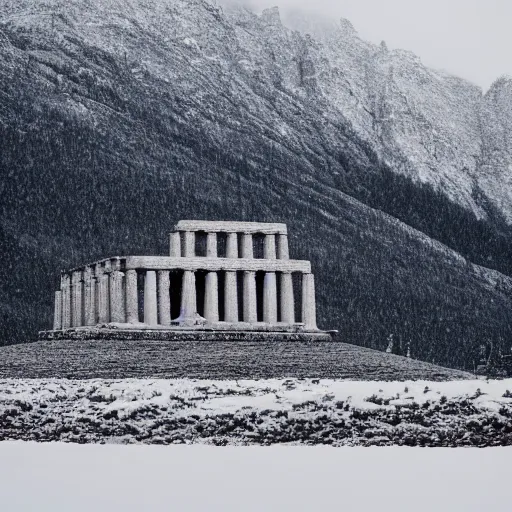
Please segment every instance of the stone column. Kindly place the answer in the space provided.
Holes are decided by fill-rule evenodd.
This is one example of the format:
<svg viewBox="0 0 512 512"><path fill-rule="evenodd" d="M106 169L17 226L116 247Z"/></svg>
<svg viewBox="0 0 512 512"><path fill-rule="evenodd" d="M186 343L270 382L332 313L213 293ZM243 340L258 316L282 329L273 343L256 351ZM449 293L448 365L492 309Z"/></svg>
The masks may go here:
<svg viewBox="0 0 512 512"><path fill-rule="evenodd" d="M61 330L62 326L62 292L60 291L56 291L55 294L54 317L53 330Z"/></svg>
<svg viewBox="0 0 512 512"><path fill-rule="evenodd" d="M228 233L227 235L226 254L226 258L238 258L238 240L237 233Z"/></svg>
<svg viewBox="0 0 512 512"><path fill-rule="evenodd" d="M214 232L207 234L207 247L206 256L209 258L213 258L217 257L218 254L217 249L217 234Z"/></svg>
<svg viewBox="0 0 512 512"><path fill-rule="evenodd" d="M173 257L181 257L181 241L180 232L174 232L170 234L170 256Z"/></svg>
<svg viewBox="0 0 512 512"><path fill-rule="evenodd" d="M237 280L237 276L236 272L232 271L225 271L225 283L224 310L225 322L232 323L238 323L238 303Z"/></svg>
<svg viewBox="0 0 512 512"><path fill-rule="evenodd" d="M168 270L159 270L158 273L158 309L159 323L162 325L167 326L171 325L171 314L170 291L170 274Z"/></svg>
<svg viewBox="0 0 512 512"><path fill-rule="evenodd" d="M137 275L136 270L127 270L125 280L126 308L126 319L127 323L134 324L139 322L138 303Z"/></svg>
<svg viewBox="0 0 512 512"><path fill-rule="evenodd" d="M191 231L187 231L185 232L184 233L184 245L185 243L184 252L184 256L187 257L194 257L195 255L195 232Z"/></svg>
<svg viewBox="0 0 512 512"><path fill-rule="evenodd" d="M99 263L96 268L97 276L97 294L98 322L101 324L108 323L110 320L109 295L109 274L110 266L105 263L105 267L102 267Z"/></svg>
<svg viewBox="0 0 512 512"><path fill-rule="evenodd" d="M71 287L72 291L71 293L72 315L71 313L73 327L78 327L83 325L83 315L82 292L82 271L74 271L72 274L71 283Z"/></svg>
<svg viewBox="0 0 512 512"><path fill-rule="evenodd" d="M271 234L272 235L266 235L264 241L264 258L267 259L272 259L272 260L276 259L276 252L275 235Z"/></svg>
<svg viewBox="0 0 512 512"><path fill-rule="evenodd" d="M71 297L70 282L70 278L69 274L63 274L61 277L61 284L62 306L62 328L65 329L71 327Z"/></svg>
<svg viewBox="0 0 512 512"><path fill-rule="evenodd" d="M123 292L123 279L124 275L121 271L120 260L115 260L110 277L110 291L110 298L111 320L112 322L121 323L125 323L125 296Z"/></svg>
<svg viewBox="0 0 512 512"><path fill-rule="evenodd" d="M238 323L238 303L237 280L236 272L230 271L225 271L224 296L224 318L225 322L234 323ZM227 233L226 258L233 259L238 258L238 240L237 233Z"/></svg>
<svg viewBox="0 0 512 512"><path fill-rule="evenodd" d="M209 323L218 322L219 320L218 288L218 276L216 272L210 272L206 274L205 283L205 292L204 311L204 315L206 319Z"/></svg>
<svg viewBox="0 0 512 512"><path fill-rule="evenodd" d="M151 326L155 326L158 324L157 317L157 292L156 271L146 271L144 286L144 323Z"/></svg>
<svg viewBox="0 0 512 512"><path fill-rule="evenodd" d="M280 274L281 280L280 294L281 316L281 321L286 324L290 325L295 323L294 304L293 284L292 275L290 272L284 272Z"/></svg>
<svg viewBox="0 0 512 512"><path fill-rule="evenodd" d="M317 330L316 319L316 312L315 289L314 278L313 274L302 274L302 321L305 325L305 328L309 330Z"/></svg>
<svg viewBox="0 0 512 512"><path fill-rule="evenodd" d="M275 272L267 272L264 277L263 309L263 321L266 323L273 324L277 323L277 291L276 276Z"/></svg>
<svg viewBox="0 0 512 512"><path fill-rule="evenodd" d="M91 267L86 267L84 270L84 324L87 326L92 326L96 324L96 284L92 269Z"/></svg>
<svg viewBox="0 0 512 512"><path fill-rule="evenodd" d="M278 237L278 248L277 246L278 252L278 259L288 260L289 258L289 251L288 238L286 234L279 234Z"/></svg>
<svg viewBox="0 0 512 512"><path fill-rule="evenodd" d="M243 318L244 322L253 323L257 323L257 306L256 283L256 276L255 272L251 271L244 271L243 292Z"/></svg>
<svg viewBox="0 0 512 512"><path fill-rule="evenodd" d="M242 252L242 258L247 259L251 259L254 257L253 244L253 239L252 234L248 233L244 233L243 235Z"/></svg>
<svg viewBox="0 0 512 512"><path fill-rule="evenodd" d="M182 286L182 292L180 314L180 321L185 324L194 322L197 312L197 305L196 288L195 273L192 271L184 271Z"/></svg>

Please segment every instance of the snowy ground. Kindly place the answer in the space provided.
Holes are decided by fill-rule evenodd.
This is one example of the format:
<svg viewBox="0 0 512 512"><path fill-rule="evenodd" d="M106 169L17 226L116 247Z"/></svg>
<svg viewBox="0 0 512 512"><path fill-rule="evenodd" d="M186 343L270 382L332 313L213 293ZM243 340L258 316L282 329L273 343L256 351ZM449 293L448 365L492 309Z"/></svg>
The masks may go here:
<svg viewBox="0 0 512 512"><path fill-rule="evenodd" d="M12 439L46 441L67 441L81 443L138 443L155 444L200 443L223 445L230 444L265 444L288 443L377 446L394 445L425 446L512 446L512 379L495 381L409 382L372 382L305 379L283 379L231 381L182 379L170 380L129 379L119 380L26 380L8 379L0 381L0 440Z"/></svg>
<svg viewBox="0 0 512 512"><path fill-rule="evenodd" d="M364 449L360 448L302 447L279 446L267 447L158 446L77 445L53 443L2 442L0 446L0 500L2 512L32 512L175 511L222 512L343 510L349 512L479 512L483 511L510 512L510 464L512 448L466 449L423 449L401 447Z"/></svg>

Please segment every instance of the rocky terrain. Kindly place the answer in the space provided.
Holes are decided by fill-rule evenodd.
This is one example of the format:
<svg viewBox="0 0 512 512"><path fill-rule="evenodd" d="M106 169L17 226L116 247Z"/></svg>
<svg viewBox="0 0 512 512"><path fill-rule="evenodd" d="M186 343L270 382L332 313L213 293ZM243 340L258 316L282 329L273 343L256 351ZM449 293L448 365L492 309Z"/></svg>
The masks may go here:
<svg viewBox="0 0 512 512"><path fill-rule="evenodd" d="M437 381L458 380L472 378L472 374L437 366L395 355L337 342L285 342L267 341L249 342L227 341L199 342L139 341L116 340L84 341L48 341L0 347L0 378L61 378L78 379L101 378L202 378L233 379L277 377L306 377L363 380L426 380Z"/></svg>
<svg viewBox="0 0 512 512"><path fill-rule="evenodd" d="M362 382L300 379L223 381L219 380L126 380L0 380L0 440L62 441L80 443L138 443L151 444L204 443L220 445L235 444L325 444L337 446L386 446L393 445L449 447L464 446L506 446L512 444L512 381L412 382Z"/></svg>
<svg viewBox="0 0 512 512"><path fill-rule="evenodd" d="M275 8L258 15L240 8L224 8L199 0L114 0L62 1L6 0L0 7L0 245L4 264L0 270L0 344L25 342L50 325L52 296L59 270L112 254L166 254L169 228L180 218L229 219L287 222L293 255L311 260L317 277L319 324L340 331L344 341L384 350L393 336L395 351L431 362L473 370L483 344L494 354L510 350L512 298L511 228L512 82L503 77L486 94L464 80L426 68L413 54L363 42L348 21L327 24L294 16L283 21Z"/></svg>

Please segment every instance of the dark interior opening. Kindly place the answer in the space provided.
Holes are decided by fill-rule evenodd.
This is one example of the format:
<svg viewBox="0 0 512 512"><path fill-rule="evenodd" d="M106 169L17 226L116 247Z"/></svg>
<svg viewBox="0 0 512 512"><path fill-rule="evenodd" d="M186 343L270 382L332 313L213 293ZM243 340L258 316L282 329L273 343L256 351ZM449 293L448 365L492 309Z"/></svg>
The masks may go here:
<svg viewBox="0 0 512 512"><path fill-rule="evenodd" d="M253 235L253 246L254 258L261 259L263 259L264 255L264 245L265 235L261 234L257 234Z"/></svg>
<svg viewBox="0 0 512 512"><path fill-rule="evenodd" d="M301 309L302 301L302 273L292 273L292 280L293 286L294 300L295 322L302 322L302 307Z"/></svg>
<svg viewBox="0 0 512 512"><path fill-rule="evenodd" d="M217 249L218 257L221 258L225 258L226 256L227 234L222 232L218 232L220 233L217 233Z"/></svg>
<svg viewBox="0 0 512 512"><path fill-rule="evenodd" d="M180 313L181 303L181 293L183 274L184 272L180 270L170 270L170 291L171 313L171 319L173 320L179 317Z"/></svg>
<svg viewBox="0 0 512 512"><path fill-rule="evenodd" d="M144 321L144 292L145 272L137 272L137 286L138 308L138 321Z"/></svg>
<svg viewBox="0 0 512 512"><path fill-rule="evenodd" d="M218 278L219 301L219 320L224 322L225 318L224 298L225 296L225 272L217 272Z"/></svg>
<svg viewBox="0 0 512 512"><path fill-rule="evenodd" d="M197 233L196 231L195 242L195 255L201 257L206 257L207 251L207 233L203 231L198 231Z"/></svg>
<svg viewBox="0 0 512 512"><path fill-rule="evenodd" d="M263 291L265 271L257 271L256 274L256 286L257 308L257 318L258 322L263 322Z"/></svg>
<svg viewBox="0 0 512 512"><path fill-rule="evenodd" d="M181 231L179 232L180 238L180 251L181 257L184 257L185 255L185 232Z"/></svg>
<svg viewBox="0 0 512 512"><path fill-rule="evenodd" d="M206 276L207 272L203 270L195 271L196 289L196 297L197 311L199 315L204 317L204 308L205 288L205 284Z"/></svg>
<svg viewBox="0 0 512 512"><path fill-rule="evenodd" d="M282 321L281 306L281 300L282 276L283 274L279 272L276 272L276 285L277 295L276 299L277 311L277 321L280 322Z"/></svg>
<svg viewBox="0 0 512 512"><path fill-rule="evenodd" d="M243 252L243 238L244 238L242 233L237 233L237 243L238 257L242 257Z"/></svg>
<svg viewBox="0 0 512 512"><path fill-rule="evenodd" d="M239 321L243 321L243 308L244 304L243 297L243 290L244 272L242 271L238 271L237 273L236 271L237 277L237 288L238 310L238 317Z"/></svg>

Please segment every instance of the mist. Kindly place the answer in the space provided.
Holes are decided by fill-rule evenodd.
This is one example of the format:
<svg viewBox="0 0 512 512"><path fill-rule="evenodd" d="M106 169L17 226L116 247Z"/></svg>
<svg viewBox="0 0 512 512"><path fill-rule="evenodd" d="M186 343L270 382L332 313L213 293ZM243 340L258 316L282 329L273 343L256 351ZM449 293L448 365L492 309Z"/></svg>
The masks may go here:
<svg viewBox="0 0 512 512"><path fill-rule="evenodd" d="M280 9L284 20L291 11L297 10L334 20L342 17L351 21L361 38L378 44L384 39L390 49L404 49L416 53L425 65L437 69L441 69L469 80L486 90L501 75L512 75L512 62L509 52L512 47L512 32L509 27L512 16L512 2L507 0L339 0L269 0L222 0L216 3L239 3L257 11L277 5Z"/></svg>

